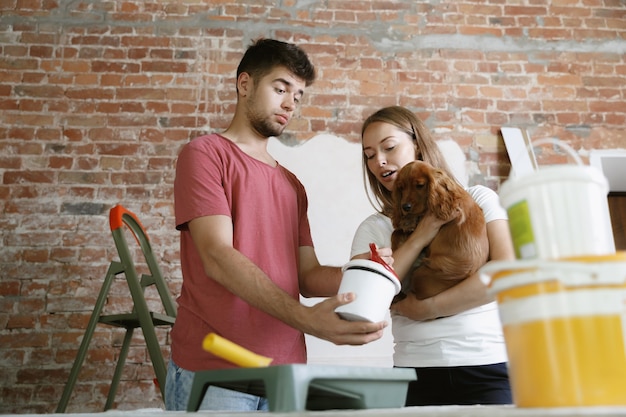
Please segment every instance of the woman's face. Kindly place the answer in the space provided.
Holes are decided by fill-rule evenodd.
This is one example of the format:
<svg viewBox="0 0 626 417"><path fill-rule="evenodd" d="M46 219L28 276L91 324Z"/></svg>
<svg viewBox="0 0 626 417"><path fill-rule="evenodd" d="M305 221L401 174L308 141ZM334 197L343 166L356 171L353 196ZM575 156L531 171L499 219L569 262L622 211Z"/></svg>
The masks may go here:
<svg viewBox="0 0 626 417"><path fill-rule="evenodd" d="M406 164L415 160L417 152L417 145L410 135L391 124L383 122L372 122L364 131L362 140L363 150L366 160L367 167L377 179L387 190L392 191L394 186L398 171Z"/></svg>

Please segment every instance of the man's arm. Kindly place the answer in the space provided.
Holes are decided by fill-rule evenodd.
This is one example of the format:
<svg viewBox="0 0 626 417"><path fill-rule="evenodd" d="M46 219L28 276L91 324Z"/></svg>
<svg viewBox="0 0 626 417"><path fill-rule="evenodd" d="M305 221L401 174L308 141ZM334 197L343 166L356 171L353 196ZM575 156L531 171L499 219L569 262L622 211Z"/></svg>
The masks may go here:
<svg viewBox="0 0 626 417"><path fill-rule="evenodd" d="M382 335L387 323L350 322L341 320L334 311L337 306L351 302L351 297L344 295L337 295L311 307L305 306L274 284L265 273L248 258L233 247L233 235L231 219L227 216L217 215L197 218L188 223L189 229L193 240L202 260L205 273L236 295L253 306L304 332L338 344L360 345L379 339ZM306 281L319 275L326 276L330 271L330 283L336 280L336 272L331 270L324 274L324 268L317 263L318 271L314 265L318 260L312 261L306 248L304 260L305 270L312 274ZM333 284L321 283L322 290L327 292Z"/></svg>
<svg viewBox="0 0 626 417"><path fill-rule="evenodd" d="M299 249L300 260L299 258L299 283L301 295L305 297L330 297L337 294L342 278L342 274L341 267L335 266L324 266L320 265L313 247L309 246L304 246Z"/></svg>

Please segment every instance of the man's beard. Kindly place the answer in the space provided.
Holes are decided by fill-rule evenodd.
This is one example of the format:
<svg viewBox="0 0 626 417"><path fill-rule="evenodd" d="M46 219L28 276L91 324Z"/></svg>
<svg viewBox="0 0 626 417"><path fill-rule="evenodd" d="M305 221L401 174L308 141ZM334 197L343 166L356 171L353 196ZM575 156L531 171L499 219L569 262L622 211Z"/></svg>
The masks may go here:
<svg viewBox="0 0 626 417"><path fill-rule="evenodd" d="M276 137L282 134L284 126L273 123L265 117L257 115L249 114L250 122L254 130L264 137Z"/></svg>
<svg viewBox="0 0 626 417"><path fill-rule="evenodd" d="M276 123L272 123L269 117L261 111L256 111L256 99L254 91L249 98L247 104L247 109L246 111L249 122L254 130L264 137L276 137L282 134L285 126Z"/></svg>

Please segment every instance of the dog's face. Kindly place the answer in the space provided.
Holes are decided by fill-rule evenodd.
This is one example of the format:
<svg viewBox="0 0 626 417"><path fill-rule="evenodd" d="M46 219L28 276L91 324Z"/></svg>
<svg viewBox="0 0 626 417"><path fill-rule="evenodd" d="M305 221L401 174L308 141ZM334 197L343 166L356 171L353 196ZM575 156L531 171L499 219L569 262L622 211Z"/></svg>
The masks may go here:
<svg viewBox="0 0 626 417"><path fill-rule="evenodd" d="M399 229L408 232L414 230L421 219L428 209L428 198L433 180L433 167L426 163L421 161L413 161L404 166L398 173L392 194L394 205L392 216L392 222L395 229Z"/></svg>

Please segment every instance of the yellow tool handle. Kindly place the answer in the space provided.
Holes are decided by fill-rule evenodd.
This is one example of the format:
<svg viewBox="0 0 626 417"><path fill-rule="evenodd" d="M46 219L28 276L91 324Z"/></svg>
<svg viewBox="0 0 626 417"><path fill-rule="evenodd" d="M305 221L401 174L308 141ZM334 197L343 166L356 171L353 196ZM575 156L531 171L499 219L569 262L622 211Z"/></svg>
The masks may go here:
<svg viewBox="0 0 626 417"><path fill-rule="evenodd" d="M246 367L250 368L255 367L267 367L274 359L259 355L236 344L214 333L210 333L203 339L203 349L213 354L241 367Z"/></svg>

